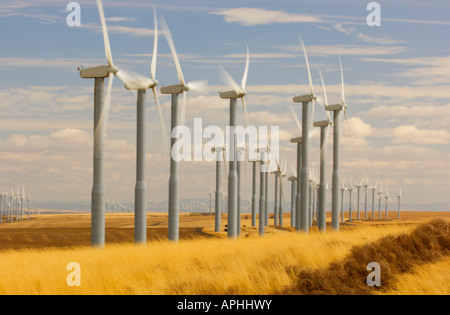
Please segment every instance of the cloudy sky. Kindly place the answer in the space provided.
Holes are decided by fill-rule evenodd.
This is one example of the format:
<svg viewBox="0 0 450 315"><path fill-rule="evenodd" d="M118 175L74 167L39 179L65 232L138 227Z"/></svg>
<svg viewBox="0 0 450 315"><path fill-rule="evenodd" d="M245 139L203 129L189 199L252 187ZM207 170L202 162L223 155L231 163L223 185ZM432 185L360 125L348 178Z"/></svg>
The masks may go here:
<svg viewBox="0 0 450 315"><path fill-rule="evenodd" d="M246 97L250 124L255 125L275 125L280 127L282 158L286 157L289 165L295 157L295 148L288 139L300 135L289 108L293 104L300 115L299 107L292 102L292 96L309 93L308 78L299 39L301 34L307 47L317 94L322 94L318 70L323 72L330 104L340 102L340 77L338 51L342 54L349 119L344 131L341 174L347 185L359 181L366 174L373 185L378 178L394 197L402 187L405 203L427 206L438 203L450 203L450 114L450 47L447 39L450 27L450 3L444 0L420 1L381 1L381 27L369 27L366 22L368 1L344 0L219 1L203 0L126 1L104 0L114 61L120 67L149 76L153 45L153 4L166 19L174 38L186 81L208 80L209 88L204 94L189 92L187 106L187 125L191 126L195 118L203 118L203 125L225 126L228 120L228 102L220 99L217 92L228 88L220 79L218 68L222 64L239 83L244 71L246 47L248 42L251 58ZM24 185L37 201L74 202L89 202L92 182L93 81L80 79L77 68L106 64L98 12L95 0L81 0L81 27L69 27L66 22L68 0L3 0L0 6L0 127L0 190ZM135 162L136 94L125 89L119 80L115 80L112 105L106 140L105 170L107 197L128 202L134 200ZM165 202L168 194L169 157L163 150L156 107L149 92L148 105L148 181L150 202ZM186 162L181 165L182 199L205 198L215 182L215 164L206 162ZM177 84L176 71L165 38L160 36L157 77L161 85ZM318 171L319 145L317 133L312 140L311 163ZM167 125L170 118L170 96L159 95ZM246 200L251 192L250 166L248 166L243 195ZM315 120L325 119L324 111L317 106ZM330 162L327 174L331 183ZM331 163L331 145L327 154ZM243 124L242 107L239 120Z"/></svg>

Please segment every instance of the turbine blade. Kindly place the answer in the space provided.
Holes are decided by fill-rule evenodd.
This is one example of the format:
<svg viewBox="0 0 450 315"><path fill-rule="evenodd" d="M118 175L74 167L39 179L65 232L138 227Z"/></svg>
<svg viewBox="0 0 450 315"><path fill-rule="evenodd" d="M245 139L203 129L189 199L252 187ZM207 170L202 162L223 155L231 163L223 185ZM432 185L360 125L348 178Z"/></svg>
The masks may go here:
<svg viewBox="0 0 450 315"><path fill-rule="evenodd" d="M198 92L202 94L207 94L209 89L208 81L206 80L202 80L204 81L199 81L189 82L188 84L190 92L191 91Z"/></svg>
<svg viewBox="0 0 450 315"><path fill-rule="evenodd" d="M174 44L173 39L167 24L163 16L162 15L160 19L161 27L164 32L165 36L170 48L174 60L178 75L179 80L181 84L185 86L186 84L184 78L179 60L179 58Z"/></svg>
<svg viewBox="0 0 450 315"><path fill-rule="evenodd" d="M122 82L122 83L133 89L146 89L144 88L149 86L148 85L149 79L137 73L130 71L121 69L115 74Z"/></svg>
<svg viewBox="0 0 450 315"><path fill-rule="evenodd" d="M314 90L313 86L312 79L309 62L305 46L301 35L300 37L300 41L304 54L306 62L308 72L311 95L314 95Z"/></svg>
<svg viewBox="0 0 450 315"><path fill-rule="evenodd" d="M242 91L245 91L247 82L249 67L250 60L250 56L248 44L247 45L247 52L246 65L242 81L241 85Z"/></svg>
<svg viewBox="0 0 450 315"><path fill-rule="evenodd" d="M326 88L322 72L319 68L319 74L321 81L323 89L325 103L324 104L323 103L326 114L328 120L331 121L331 119L329 111L326 110L325 107L328 106L328 100L327 95Z"/></svg>
<svg viewBox="0 0 450 315"><path fill-rule="evenodd" d="M339 53L339 58L341 73L341 90L342 100L342 104L346 104L345 97L345 93L344 78L342 62L340 52Z"/></svg>
<svg viewBox="0 0 450 315"><path fill-rule="evenodd" d="M158 43L159 38L158 23L157 16L155 6L153 6L154 18L154 47L152 60L151 65L151 78L154 79L156 78L156 65L157 61Z"/></svg>
<svg viewBox="0 0 450 315"><path fill-rule="evenodd" d="M112 57L111 49L110 44L108 32L106 22L103 6L103 5L101 0L97 0L97 4L99 11L102 28L103 35L104 39L105 51L106 58L110 67L114 65Z"/></svg>
<svg viewBox="0 0 450 315"><path fill-rule="evenodd" d="M165 151L167 152L169 149L169 144L167 131L165 122L158 96L156 91L156 87L153 87L152 89L156 104L159 118L161 127L162 138Z"/></svg>
<svg viewBox="0 0 450 315"><path fill-rule="evenodd" d="M289 105L289 109L291 112L293 118L296 123L300 133L300 136L302 133L302 126L299 119L297 114L292 104L290 102Z"/></svg>
<svg viewBox="0 0 450 315"><path fill-rule="evenodd" d="M108 123L111 104L112 84L113 86L114 75L110 72L109 79L107 90L104 102L100 116L98 124L94 132L94 137L97 143L99 143L99 140L104 139L107 127L107 123ZM97 156L99 155L98 149L99 148L95 147L94 153L96 157Z"/></svg>
<svg viewBox="0 0 450 315"><path fill-rule="evenodd" d="M219 66L219 70L220 78L223 82L233 88L233 90L237 93L241 93L243 92L239 86L236 82L226 70L221 66Z"/></svg>
<svg viewBox="0 0 450 315"><path fill-rule="evenodd" d="M325 156L327 152L327 150L330 137L331 138L330 136L332 129L329 125L328 127L326 127L325 137L324 142L321 148L321 153Z"/></svg>

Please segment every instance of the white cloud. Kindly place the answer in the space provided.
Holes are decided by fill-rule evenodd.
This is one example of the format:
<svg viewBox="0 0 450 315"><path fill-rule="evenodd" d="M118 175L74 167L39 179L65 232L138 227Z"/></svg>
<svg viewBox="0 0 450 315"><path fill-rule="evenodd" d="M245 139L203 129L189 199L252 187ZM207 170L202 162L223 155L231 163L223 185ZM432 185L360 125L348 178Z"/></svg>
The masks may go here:
<svg viewBox="0 0 450 315"><path fill-rule="evenodd" d="M257 8L236 8L232 9L227 9L210 13L217 15L223 15L226 22L233 23L237 23L241 25L248 26L262 25L280 23L320 23L324 22L321 18L311 15L289 13L282 11L276 11Z"/></svg>
<svg viewBox="0 0 450 315"><path fill-rule="evenodd" d="M408 125L398 127L393 130L391 135L393 143L403 143L426 144L448 144L450 141L450 133L445 130L430 130L418 129L416 126Z"/></svg>
<svg viewBox="0 0 450 315"><path fill-rule="evenodd" d="M360 41L369 43L374 44L385 45L404 44L406 43L406 41L393 39L388 37L375 37L363 34L364 33L358 33L357 38Z"/></svg>

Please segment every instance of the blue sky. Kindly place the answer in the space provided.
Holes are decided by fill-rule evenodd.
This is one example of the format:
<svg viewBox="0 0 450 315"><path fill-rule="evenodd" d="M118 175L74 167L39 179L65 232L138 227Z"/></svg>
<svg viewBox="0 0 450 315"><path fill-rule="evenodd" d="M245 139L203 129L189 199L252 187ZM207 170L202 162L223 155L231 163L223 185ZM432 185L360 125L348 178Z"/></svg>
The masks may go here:
<svg viewBox="0 0 450 315"><path fill-rule="evenodd" d="M308 78L299 40L301 34L308 50L316 92L322 94L318 71L323 71L330 102L340 101L340 77L337 50L341 52L345 71L346 97L349 108L349 126L344 134L341 173L346 182L359 181L365 173L373 183L377 178L388 184L392 196L402 187L406 202L418 204L449 203L450 129L450 48L447 38L450 25L450 3L446 1L378 1L381 6L381 27L369 27L366 23L368 1L153 1L134 0L126 1L103 0L114 60L118 66L149 76L153 41L153 4L165 18L171 30L187 82L208 79L209 89L206 94L189 93L186 124L192 124L194 118L202 117L205 125L224 125L228 119L228 103L219 98L217 92L227 88L220 80L218 66L223 65L239 83L244 70L246 43L251 54L247 101L250 123L256 125L274 124L280 126L283 153L289 161L294 159L294 147L287 142L299 133L289 110L293 96L308 93ZM53 0L15 1L4 0L0 8L0 79L0 190L23 184L42 200L73 201L89 201L92 178L92 133L93 81L79 78L77 67L106 64L96 1L80 1L82 27L68 27L66 23L68 1ZM124 201L134 200L136 94L125 90L119 80L115 80L111 116L107 135L106 160L107 195ZM153 100L148 97L149 142L148 165L149 201L160 202L167 199L169 159L162 150L157 112ZM206 198L210 187L214 185L214 165L205 161L182 164L183 184L182 198ZM163 86L177 83L176 71L165 38L161 36L156 77ZM318 168L318 136L312 140L311 162ZM170 111L170 97L159 95L168 125ZM315 120L323 120L324 112L317 106ZM249 175L244 195L251 193Z"/></svg>

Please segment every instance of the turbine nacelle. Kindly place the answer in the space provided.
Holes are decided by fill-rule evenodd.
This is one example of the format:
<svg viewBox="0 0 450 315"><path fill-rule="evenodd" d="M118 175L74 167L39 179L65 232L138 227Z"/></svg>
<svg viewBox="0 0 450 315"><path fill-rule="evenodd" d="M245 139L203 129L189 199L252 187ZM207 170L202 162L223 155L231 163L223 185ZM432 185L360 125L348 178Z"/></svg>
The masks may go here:
<svg viewBox="0 0 450 315"><path fill-rule="evenodd" d="M317 100L317 96L312 94L307 94L309 95L298 96L294 97L293 100L296 103L308 103Z"/></svg>
<svg viewBox="0 0 450 315"><path fill-rule="evenodd" d="M223 99L237 99L245 97L247 94L246 92L242 91L238 91L232 90L234 91L220 92L220 97Z"/></svg>
<svg viewBox="0 0 450 315"><path fill-rule="evenodd" d="M294 138L289 141L292 143L302 144L302 137L296 137L298 138Z"/></svg>
<svg viewBox="0 0 450 315"><path fill-rule="evenodd" d="M296 181L297 179L297 177L296 176L292 176L288 178L288 181Z"/></svg>
<svg viewBox="0 0 450 315"><path fill-rule="evenodd" d="M325 121L314 122L313 126L316 127L327 127L333 124L333 122L329 120L323 120Z"/></svg>
<svg viewBox="0 0 450 315"><path fill-rule="evenodd" d="M131 81L127 81L124 85L127 90L147 90L157 86L159 83L156 79L142 78L143 79L139 79Z"/></svg>
<svg viewBox="0 0 450 315"><path fill-rule="evenodd" d="M164 94L170 94L168 95L175 94L181 94L190 90L190 88L188 85L178 84L179 85L174 85L163 87L161 89L161 93Z"/></svg>
<svg viewBox="0 0 450 315"><path fill-rule="evenodd" d="M325 106L325 109L328 111L341 111L347 109L347 105L343 104L337 104L333 105Z"/></svg>
<svg viewBox="0 0 450 315"><path fill-rule="evenodd" d="M85 79L103 78L107 78L111 72L109 71L112 70L110 66L104 65L106 66L98 66L80 70L80 76Z"/></svg>

